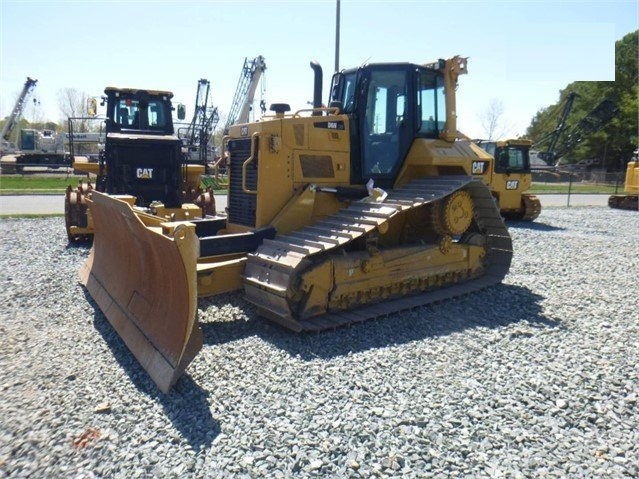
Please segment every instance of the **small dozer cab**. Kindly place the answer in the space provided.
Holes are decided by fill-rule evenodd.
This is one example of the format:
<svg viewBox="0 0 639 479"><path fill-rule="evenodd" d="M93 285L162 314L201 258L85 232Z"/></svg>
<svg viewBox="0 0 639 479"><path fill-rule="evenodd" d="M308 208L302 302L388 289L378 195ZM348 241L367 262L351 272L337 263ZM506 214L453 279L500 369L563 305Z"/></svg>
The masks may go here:
<svg viewBox="0 0 639 479"><path fill-rule="evenodd" d="M161 390L168 391L201 346L201 331L196 318L196 297L241 289L260 314L294 331L315 331L338 327L485 288L500 282L508 272L512 256L511 239L487 184L473 175L475 162L491 162L493 158L471 141L457 138L455 94L458 76L466 72L466 58L456 57L426 65L404 63L372 64L334 74L327 108L321 105L322 77L320 65L312 64L315 71L314 108L290 113L288 104L271 105L274 115L253 123L232 126L223 144L230 157L227 217L181 222L149 214L112 195L94 193L90 202L96 224L93 249L81 272L81 279L105 315Z"/></svg>
<svg viewBox="0 0 639 479"><path fill-rule="evenodd" d="M69 241L91 239L93 232L93 217L85 198L94 190L114 195L130 195L136 206L149 207L161 204L160 210L165 215L168 208L175 217L187 219L195 213L199 214L202 206L209 215L214 212L213 195L209 192L201 195L199 191L200 175L204 173L204 165L184 163L181 142L175 134L172 116L172 92L168 91L107 87L103 99L106 106L106 118L95 118L96 106L95 101L88 109L105 133L97 135L103 143L97 161L90 161L85 157L75 158L73 164L74 170L96 175L95 184L82 183L75 188L67 187L65 202L65 221ZM71 144L83 140L87 133L74 132L70 121L69 136ZM184 118L184 113L178 107L178 117ZM191 202L199 203L195 207Z"/></svg>
<svg viewBox="0 0 639 479"><path fill-rule="evenodd" d="M507 219L528 221L532 221L538 217L541 212L541 203L536 196L525 192L531 188L532 177L529 154L532 144L531 140L521 139L509 139L500 141L484 140L474 140L477 144L491 155L496 160L492 163L493 169L474 173L488 175L492 192L498 202L501 214Z"/></svg>

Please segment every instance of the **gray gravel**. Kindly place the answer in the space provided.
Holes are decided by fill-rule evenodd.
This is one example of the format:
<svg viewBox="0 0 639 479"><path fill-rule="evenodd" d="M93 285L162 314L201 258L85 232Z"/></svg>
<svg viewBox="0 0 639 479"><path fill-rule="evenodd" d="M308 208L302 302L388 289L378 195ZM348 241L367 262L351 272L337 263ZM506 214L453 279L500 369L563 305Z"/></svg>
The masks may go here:
<svg viewBox="0 0 639 479"><path fill-rule="evenodd" d="M639 317L637 307L639 213L602 208L547 208L535 223L510 225L516 251L512 269L503 284L483 292L337 331L298 336L260 319L238 293L199 302L205 346L171 394L160 394L79 284L76 272L88 253L86 248L67 248L62 218L0 220L0 477L67 478L335 477L620 478L639 476Z"/></svg>

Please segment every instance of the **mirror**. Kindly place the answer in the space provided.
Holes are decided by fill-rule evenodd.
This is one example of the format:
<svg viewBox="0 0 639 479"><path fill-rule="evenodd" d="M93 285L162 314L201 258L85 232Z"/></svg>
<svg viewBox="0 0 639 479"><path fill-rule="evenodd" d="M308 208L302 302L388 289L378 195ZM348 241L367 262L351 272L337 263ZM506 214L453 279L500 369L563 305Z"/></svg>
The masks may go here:
<svg viewBox="0 0 639 479"><path fill-rule="evenodd" d="M178 104L177 107L177 115L179 120L184 120L186 115L186 108L184 104Z"/></svg>
<svg viewBox="0 0 639 479"><path fill-rule="evenodd" d="M92 97L87 100L87 112L88 116L93 117L97 115L97 99Z"/></svg>

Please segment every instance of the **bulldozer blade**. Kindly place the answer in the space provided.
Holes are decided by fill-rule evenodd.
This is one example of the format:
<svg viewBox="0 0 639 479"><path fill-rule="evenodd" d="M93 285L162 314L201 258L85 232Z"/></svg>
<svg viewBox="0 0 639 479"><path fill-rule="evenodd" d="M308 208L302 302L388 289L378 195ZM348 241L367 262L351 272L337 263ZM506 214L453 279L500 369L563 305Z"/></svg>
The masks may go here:
<svg viewBox="0 0 639 479"><path fill-rule="evenodd" d="M162 392L167 393L202 347L202 333L197 320L197 289L196 264L199 253L199 243L194 229L184 225L177 227L172 238L146 226L127 202L94 191L90 206L94 221L94 240L90 255L80 271L80 279L110 323Z"/></svg>

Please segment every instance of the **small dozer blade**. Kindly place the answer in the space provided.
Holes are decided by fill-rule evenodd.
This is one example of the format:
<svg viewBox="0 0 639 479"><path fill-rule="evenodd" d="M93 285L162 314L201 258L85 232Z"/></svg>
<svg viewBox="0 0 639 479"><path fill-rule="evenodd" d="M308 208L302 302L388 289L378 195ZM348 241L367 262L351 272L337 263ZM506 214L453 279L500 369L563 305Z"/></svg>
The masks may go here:
<svg viewBox="0 0 639 479"><path fill-rule="evenodd" d="M183 225L176 228L173 239L147 227L126 202L94 191L90 206L94 221L94 239L90 255L80 271L80 279L111 324L146 371L161 390L166 394L202 347L202 333L196 318L197 302L196 264L199 253L199 241L193 229Z"/></svg>

